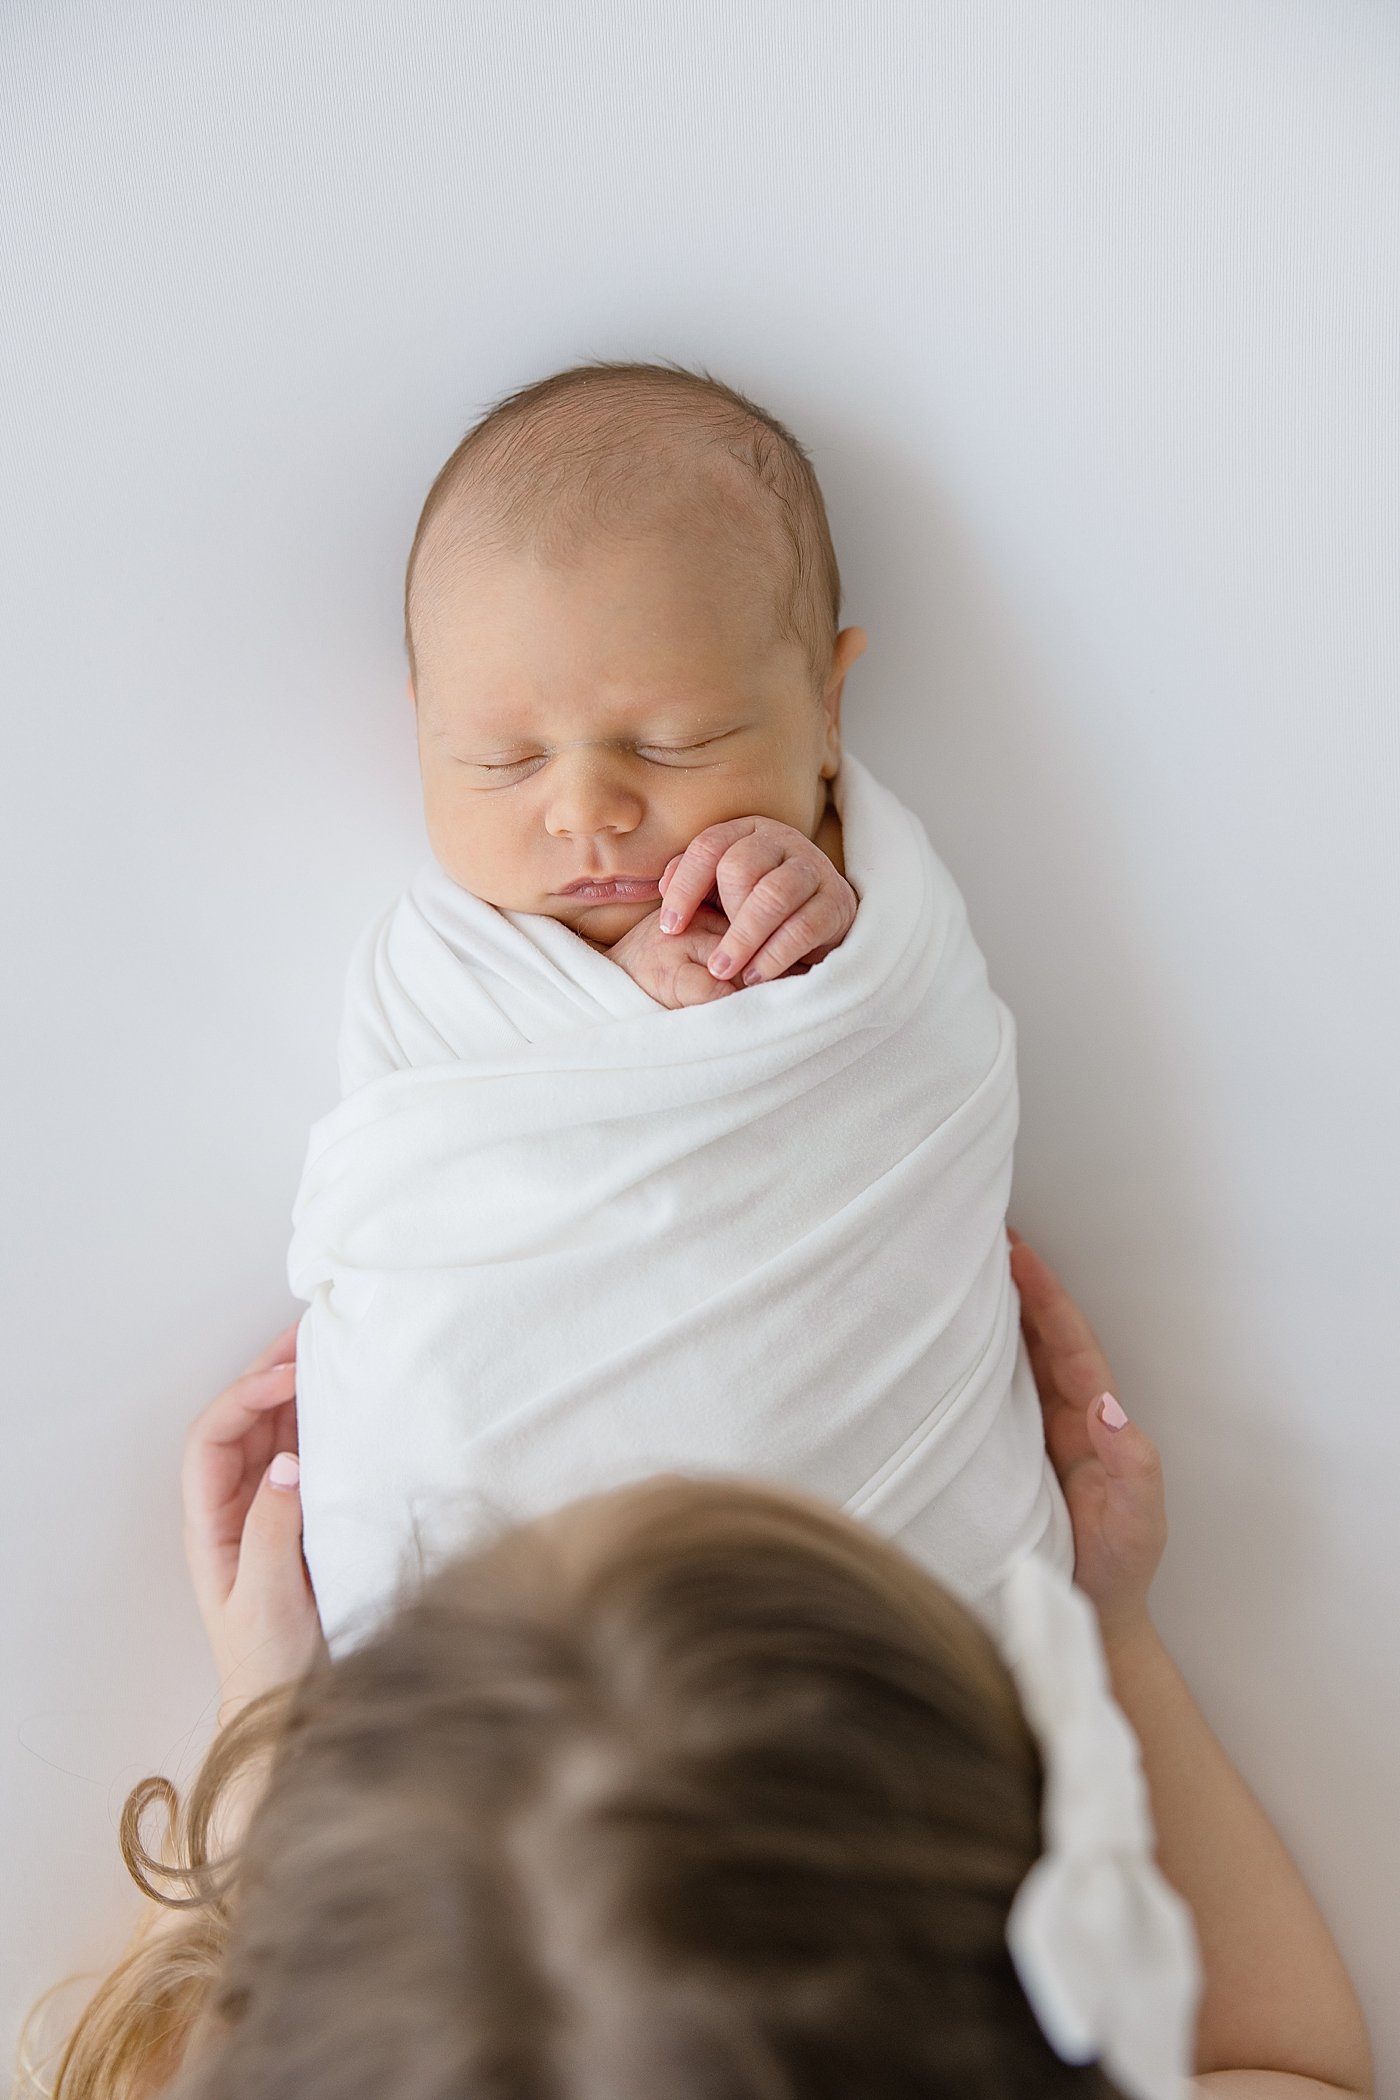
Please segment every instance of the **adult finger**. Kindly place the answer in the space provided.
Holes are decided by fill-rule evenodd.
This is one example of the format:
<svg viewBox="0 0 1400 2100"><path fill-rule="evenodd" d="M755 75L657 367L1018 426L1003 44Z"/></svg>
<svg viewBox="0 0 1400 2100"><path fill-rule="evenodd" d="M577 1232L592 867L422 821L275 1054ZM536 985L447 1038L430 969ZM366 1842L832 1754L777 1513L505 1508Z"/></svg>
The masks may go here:
<svg viewBox="0 0 1400 2100"><path fill-rule="evenodd" d="M248 1509L243 1532L239 1569L240 1583L265 1585L281 1579L296 1565L290 1546L295 1542L299 1560L302 1523L299 1462L295 1454L280 1450L264 1471Z"/></svg>
<svg viewBox="0 0 1400 2100"><path fill-rule="evenodd" d="M247 1373L209 1404L187 1428L180 1469L186 1555L197 1590L207 1584L226 1592L233 1577L243 1522L259 1471L279 1446L296 1448L294 1366L286 1362L259 1373Z"/></svg>
<svg viewBox="0 0 1400 2100"><path fill-rule="evenodd" d="M1087 1407L1084 1426L1103 1482L1097 1518L1098 1550L1089 1559L1098 1572L1092 1588L1102 1627L1133 1623L1145 1606L1148 1589L1167 1543L1168 1529L1161 1458L1154 1443L1124 1412L1112 1394L1107 1394Z"/></svg>
<svg viewBox="0 0 1400 2100"><path fill-rule="evenodd" d="M243 1374L213 1400L187 1426L185 1445L187 1455L197 1450L240 1444L255 1424L270 1409L286 1404L295 1391L295 1360L286 1359Z"/></svg>
<svg viewBox="0 0 1400 2100"><path fill-rule="evenodd" d="M248 1367L249 1372L258 1372L270 1365L294 1359L296 1351L296 1337L302 1315L298 1316L270 1343L254 1357Z"/></svg>
<svg viewBox="0 0 1400 2100"><path fill-rule="evenodd" d="M1020 1324L1023 1338L1042 1406L1050 1408L1062 1403L1055 1389L1052 1368L1015 1257L1016 1249L1026 1244L1020 1235L1008 1226L1007 1230L1011 1245L1009 1260L1012 1278L1017 1287L1020 1304Z"/></svg>
<svg viewBox="0 0 1400 2100"><path fill-rule="evenodd" d="M1018 1239L1011 1256L1012 1271L1021 1299L1023 1318L1028 1322L1047 1373L1057 1391L1073 1405L1086 1406L1091 1399L1114 1386L1113 1375L1103 1351L1084 1314L1047 1263L1028 1242Z"/></svg>
<svg viewBox="0 0 1400 2100"><path fill-rule="evenodd" d="M1139 1487L1160 1482L1161 1462L1157 1447L1142 1429L1128 1418L1114 1394L1107 1392L1089 1406L1086 1417L1086 1430L1094 1450L1111 1481Z"/></svg>
<svg viewBox="0 0 1400 2100"><path fill-rule="evenodd" d="M213 1643L221 1671L222 1711L267 1687L294 1677L305 1665L321 1638L319 1620L301 1546L303 1526L298 1463L295 1455L282 1450L263 1471L246 1516L240 1546L236 1581L221 1614L215 1614Z"/></svg>

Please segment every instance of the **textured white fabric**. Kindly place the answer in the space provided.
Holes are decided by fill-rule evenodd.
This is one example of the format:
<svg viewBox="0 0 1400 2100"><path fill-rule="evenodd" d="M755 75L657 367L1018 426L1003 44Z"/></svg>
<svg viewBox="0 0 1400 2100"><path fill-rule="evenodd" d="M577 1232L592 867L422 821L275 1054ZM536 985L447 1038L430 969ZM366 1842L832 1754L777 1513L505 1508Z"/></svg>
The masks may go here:
<svg viewBox="0 0 1400 2100"><path fill-rule="evenodd" d="M404 895L367 927L349 967L339 1053L343 1101L312 1127L287 1266L293 1293L309 1302L298 1331L297 1374L305 1553L332 1653L354 1644L414 1576L490 1528L659 1470L746 1475L802 1486L869 1521L974 1602L1031 1546L1072 1567L1069 1517L1049 1466L1003 1230L1018 1113L1012 1016L993 994L957 888L916 816L848 752L833 787L858 914L843 943L808 971L696 1007L668 1011L562 921L488 906L427 860Z"/></svg>
<svg viewBox="0 0 1400 2100"><path fill-rule="evenodd" d="M1183 2100L1189 2094L1195 2021L1202 1981L1192 1914L1155 1865L1153 1828L1137 1738L1112 1696L1097 1622L1089 1600L1058 1570L1032 1554L1011 1570L997 1598L996 1629L1046 1769L1041 1828L1044 1850L1018 1891L1008 1916L1007 1941L1021 1982L1045 2034L1062 2059L1076 2064L1095 2060L1131 2100Z"/></svg>

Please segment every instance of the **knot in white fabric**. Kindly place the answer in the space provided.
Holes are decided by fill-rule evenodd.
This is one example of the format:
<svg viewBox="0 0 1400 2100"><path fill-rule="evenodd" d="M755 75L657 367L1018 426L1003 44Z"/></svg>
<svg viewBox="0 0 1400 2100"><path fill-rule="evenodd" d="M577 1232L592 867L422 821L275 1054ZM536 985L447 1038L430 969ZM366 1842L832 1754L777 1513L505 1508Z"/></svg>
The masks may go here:
<svg viewBox="0 0 1400 2100"><path fill-rule="evenodd" d="M1086 1596L1034 1552L1013 1567L999 1594L1000 1639L1044 1764L1043 1851L1017 1892L1008 1917L1007 1941L1021 1984L1051 2045L1065 2062L1097 2061L1131 2100L1182 2100L1189 2090L1194 2026L1201 1985L1196 1936L1190 1911L1155 1865L1153 1828L1137 1739L1112 1697L1096 1617Z"/></svg>

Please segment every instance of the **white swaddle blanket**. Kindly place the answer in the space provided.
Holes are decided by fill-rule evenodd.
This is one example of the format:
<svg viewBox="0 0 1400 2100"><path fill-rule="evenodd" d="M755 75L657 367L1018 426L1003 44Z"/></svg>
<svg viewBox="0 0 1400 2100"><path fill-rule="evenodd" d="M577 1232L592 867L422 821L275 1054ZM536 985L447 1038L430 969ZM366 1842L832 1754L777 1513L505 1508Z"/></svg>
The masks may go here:
<svg viewBox="0 0 1400 2100"><path fill-rule="evenodd" d="M871 1523L975 1604L1029 1547L1072 1569L1069 1517L1047 1458L1004 1233L1018 1111L1013 1017L993 994L958 891L917 817L848 752L832 788L858 911L844 942L809 970L694 1007L668 1010L561 921L484 904L428 859L400 898L367 927L350 963L339 1049L342 1102L312 1127L287 1260L292 1293L309 1302L297 1336L297 1402L306 1560L332 1653L348 1648L389 1609L401 1584L495 1526L661 1470L752 1476L807 1489Z"/></svg>

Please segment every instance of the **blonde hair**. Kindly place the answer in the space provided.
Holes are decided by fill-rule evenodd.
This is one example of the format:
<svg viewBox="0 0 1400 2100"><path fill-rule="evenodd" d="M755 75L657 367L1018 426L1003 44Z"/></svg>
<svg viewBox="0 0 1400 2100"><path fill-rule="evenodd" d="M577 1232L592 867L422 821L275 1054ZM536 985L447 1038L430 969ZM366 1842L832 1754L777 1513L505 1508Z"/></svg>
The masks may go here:
<svg viewBox="0 0 1400 2100"><path fill-rule="evenodd" d="M435 1572L365 1642L243 1710L214 1742L180 1818L167 1780L145 1779L124 1806L121 1847L134 1878L159 1904L183 1906L176 1929L133 1945L78 2020L49 2089L54 2100L440 2100L790 2100L871 2094L935 2100L1114 2094L1096 2067L1067 2067L1051 2051L1017 1982L1004 1939L1011 1897L1039 1852L1040 1761L1008 1672L979 1622L899 1550L822 1504L758 1486L667 1475L609 1497L608 1525L584 1544L574 1518L517 1528ZM221 1793L262 1756L269 1765L240 1843L216 1860L208 1843ZM159 1793L171 1804L176 1860L162 1865L140 1843L141 1809Z"/></svg>
<svg viewBox="0 0 1400 2100"><path fill-rule="evenodd" d="M634 517L697 518L720 529L741 554L743 582L772 605L775 633L800 647L818 693L830 678L841 603L840 576L820 487L807 452L786 425L735 388L667 360L650 363L589 360L504 396L470 429L438 472L427 494L410 549L404 589L404 636L411 676L418 687L415 629L456 566L481 554L528 551L545 560L563 560L593 536L625 536Z"/></svg>

